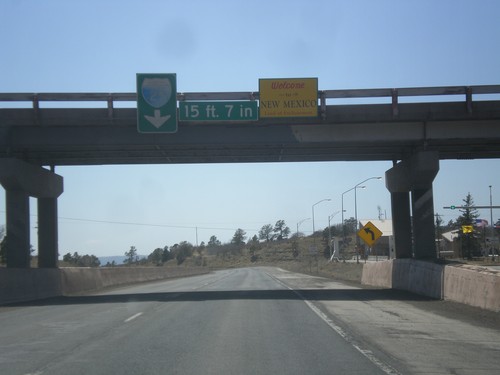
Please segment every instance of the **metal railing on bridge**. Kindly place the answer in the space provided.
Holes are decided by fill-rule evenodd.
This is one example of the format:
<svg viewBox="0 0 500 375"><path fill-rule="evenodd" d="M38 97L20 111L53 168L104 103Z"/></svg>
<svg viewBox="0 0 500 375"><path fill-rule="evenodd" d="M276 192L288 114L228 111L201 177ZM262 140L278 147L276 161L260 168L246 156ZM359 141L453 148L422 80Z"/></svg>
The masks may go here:
<svg viewBox="0 0 500 375"><path fill-rule="evenodd" d="M352 89L324 90L317 91L320 102L321 113L325 113L327 99L372 98L391 98L393 115L397 116L398 112L399 97L451 96L464 95L464 99L468 113L472 113L472 107L473 95L488 94L500 94L500 85L480 85L478 86L456 86L434 87L394 88ZM0 102L31 102L34 110L40 109L40 102L106 102L111 115L116 102L135 102L137 98L137 93L0 93ZM208 100L259 100L259 92L190 92L188 93L177 93L177 101Z"/></svg>

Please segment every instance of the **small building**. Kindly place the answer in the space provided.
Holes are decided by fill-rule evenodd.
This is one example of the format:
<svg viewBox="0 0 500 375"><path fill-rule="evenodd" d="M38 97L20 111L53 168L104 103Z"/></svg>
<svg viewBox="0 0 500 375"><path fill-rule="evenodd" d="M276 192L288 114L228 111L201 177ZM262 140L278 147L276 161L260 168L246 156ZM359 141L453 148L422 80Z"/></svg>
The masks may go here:
<svg viewBox="0 0 500 375"><path fill-rule="evenodd" d="M442 238L438 239L437 245L438 251L438 258L457 258L461 257L460 243L457 241L459 232L459 229L440 234Z"/></svg>

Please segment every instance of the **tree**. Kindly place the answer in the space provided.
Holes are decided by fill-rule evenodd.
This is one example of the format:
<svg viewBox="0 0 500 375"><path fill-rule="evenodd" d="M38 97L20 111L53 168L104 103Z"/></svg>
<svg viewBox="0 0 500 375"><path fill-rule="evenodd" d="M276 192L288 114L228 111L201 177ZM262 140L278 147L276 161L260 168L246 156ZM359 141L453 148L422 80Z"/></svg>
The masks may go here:
<svg viewBox="0 0 500 375"><path fill-rule="evenodd" d="M347 236L353 234L355 234L357 230L357 223L355 218L353 217L344 220L344 234Z"/></svg>
<svg viewBox="0 0 500 375"><path fill-rule="evenodd" d="M236 245L240 246L245 244L246 237L246 233L243 229L239 228L235 231L235 232L231 241L231 243Z"/></svg>
<svg viewBox="0 0 500 375"><path fill-rule="evenodd" d="M206 247L204 241L202 241L199 246L197 246L196 250L199 256L202 256L203 251L205 248Z"/></svg>
<svg viewBox="0 0 500 375"><path fill-rule="evenodd" d="M164 246L162 254L162 262L164 263L174 258L172 254L169 250L169 248L168 246Z"/></svg>
<svg viewBox="0 0 500 375"><path fill-rule="evenodd" d="M77 265L81 267L98 267L100 266L100 262L98 258L94 255L90 255L86 254L86 255L81 256L79 263Z"/></svg>
<svg viewBox="0 0 500 375"><path fill-rule="evenodd" d="M137 263L139 260L139 258L137 254L137 248L136 250L135 246L131 246L129 251L128 251L123 254L127 257L126 258L123 262L128 265L131 265Z"/></svg>
<svg viewBox="0 0 500 375"><path fill-rule="evenodd" d="M221 245L221 243L217 238L215 235L212 235L209 240L207 246L207 247L211 248L216 247Z"/></svg>
<svg viewBox="0 0 500 375"><path fill-rule="evenodd" d="M178 245L176 247L176 253L175 257L178 265L182 264L187 258L192 256L193 252L193 245L187 241L183 241Z"/></svg>
<svg viewBox="0 0 500 375"><path fill-rule="evenodd" d="M457 218L456 222L460 230L458 234L458 237L462 245L462 256L465 258L470 259L474 256L481 256L481 249L479 236L474 229L470 232L464 233L463 228L472 226L473 229L477 218L479 217L479 213L474 207L474 201L469 191L465 199L463 199L464 204L460 211L463 214Z"/></svg>
<svg viewBox="0 0 500 375"><path fill-rule="evenodd" d="M271 224L267 224L263 226L259 232L259 239L264 240L267 242L269 242L273 240L274 238L273 232L273 228Z"/></svg>
<svg viewBox="0 0 500 375"><path fill-rule="evenodd" d="M290 233L290 228L286 226L285 221L283 220L278 220L275 225L273 231L275 234L276 232L276 237L278 240L282 240L287 238Z"/></svg>
<svg viewBox="0 0 500 375"><path fill-rule="evenodd" d="M259 248L259 240L256 234L248 241L251 262L257 261L258 256L257 258L256 252Z"/></svg>
<svg viewBox="0 0 500 375"><path fill-rule="evenodd" d="M148 257L148 261L158 266L161 266L163 263L163 249L161 248L156 248Z"/></svg>
<svg viewBox="0 0 500 375"><path fill-rule="evenodd" d="M78 254L78 252L74 252L73 255L69 252L63 256L63 261L70 266L79 267L99 267L101 263L98 257L94 255L87 254L83 255Z"/></svg>
<svg viewBox="0 0 500 375"><path fill-rule="evenodd" d="M443 221L440 215L436 213L435 218L435 237L437 241L438 245L438 255L441 250L441 236L443 232Z"/></svg>

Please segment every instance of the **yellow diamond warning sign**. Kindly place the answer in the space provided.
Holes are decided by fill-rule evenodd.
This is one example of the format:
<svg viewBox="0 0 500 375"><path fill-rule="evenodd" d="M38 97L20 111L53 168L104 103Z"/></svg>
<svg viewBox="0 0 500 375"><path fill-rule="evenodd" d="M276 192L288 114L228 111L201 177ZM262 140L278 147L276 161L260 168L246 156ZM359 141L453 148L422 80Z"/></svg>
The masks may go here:
<svg viewBox="0 0 500 375"><path fill-rule="evenodd" d="M369 221L364 227L359 230L357 234L367 245L371 247L382 235L382 233L373 223Z"/></svg>
<svg viewBox="0 0 500 375"><path fill-rule="evenodd" d="M462 228L462 233L464 234L473 233L474 229L472 225L463 225Z"/></svg>

